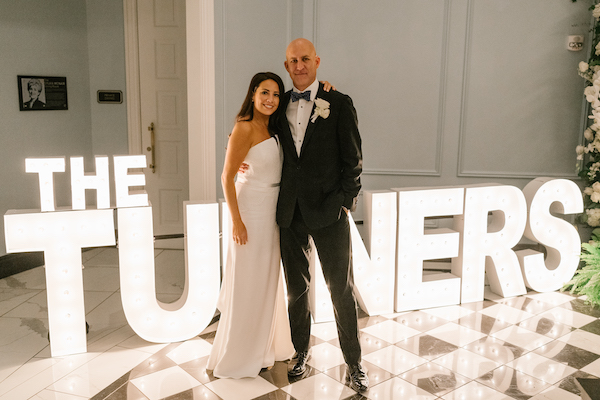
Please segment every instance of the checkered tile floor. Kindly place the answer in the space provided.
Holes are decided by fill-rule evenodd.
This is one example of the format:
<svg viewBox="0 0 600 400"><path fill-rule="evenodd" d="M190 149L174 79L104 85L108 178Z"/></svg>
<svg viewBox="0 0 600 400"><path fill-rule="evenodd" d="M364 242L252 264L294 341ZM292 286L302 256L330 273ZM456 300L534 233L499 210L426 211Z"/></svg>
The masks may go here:
<svg viewBox="0 0 600 400"><path fill-rule="evenodd" d="M43 272L29 271L0 281L0 399L163 399L298 399L390 399L545 399L562 400L579 399L579 391L574 381L576 377L600 377L600 309L586 305L584 300L565 293L531 293L516 298L504 299L487 292L485 301L475 303L372 317L362 314L359 320L363 353L363 366L367 369L371 385L369 391L361 395L345 386L345 369L333 323L314 324L312 331L312 351L309 374L301 380L289 381L286 362L279 362L270 370L262 371L258 378L237 380L214 378L205 368L217 324L211 326L200 337L181 343L158 345L145 342L132 332L124 319L118 298L118 269L108 263L115 258L108 249L88 255L84 276L87 316L91 328L88 338L88 354L53 359L42 339L47 321L39 310L44 304ZM166 250L157 254L157 280L170 274L167 259L182 255ZM43 347L28 357L14 357L15 346L31 347L33 343ZM168 284L162 288L162 298L177 297ZM105 280L99 289L97 279L101 277ZM109 283L116 271L116 284Z"/></svg>
<svg viewBox="0 0 600 400"><path fill-rule="evenodd" d="M333 323L313 324L312 349L309 374L301 380L291 382L287 376L287 363L279 362L270 371L264 371L255 379L232 380L214 378L205 368L214 332L204 334L198 339L181 344L169 345L98 394L94 399L159 398L170 395L177 399L365 399L477 399L578 399L579 391L574 382L575 377L600 377L600 310L586 305L584 301L561 293L538 294L531 293L526 296L418 311L395 315L372 317L363 315L360 319L363 360L371 382L370 391L360 395L345 386L345 369ZM166 386L171 386L171 393L165 391Z"/></svg>

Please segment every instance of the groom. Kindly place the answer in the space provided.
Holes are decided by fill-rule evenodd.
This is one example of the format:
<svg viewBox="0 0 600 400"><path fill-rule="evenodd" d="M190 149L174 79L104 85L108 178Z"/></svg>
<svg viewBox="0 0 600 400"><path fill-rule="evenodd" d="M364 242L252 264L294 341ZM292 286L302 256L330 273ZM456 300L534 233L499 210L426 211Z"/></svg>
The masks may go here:
<svg viewBox="0 0 600 400"><path fill-rule="evenodd" d="M362 171L361 139L358 130L356 113L351 98L336 91L325 92L316 77L320 61L313 44L305 39L295 39L287 48L285 66L293 82L294 88L282 96L281 103L287 118L282 124L281 144L284 152L284 159L277 211L277 222L280 227L281 249L288 291L290 324L293 343L297 353L295 364L287 374L293 377L303 376L307 368L311 320L308 291L310 282L309 261L312 249L308 238L312 237L320 259L324 276L332 298L340 344L348 369L346 379L354 390L362 392L368 389L368 378L361 366L361 351L358 334L356 303L353 293L353 277L348 212L354 210L361 185L359 177Z"/></svg>

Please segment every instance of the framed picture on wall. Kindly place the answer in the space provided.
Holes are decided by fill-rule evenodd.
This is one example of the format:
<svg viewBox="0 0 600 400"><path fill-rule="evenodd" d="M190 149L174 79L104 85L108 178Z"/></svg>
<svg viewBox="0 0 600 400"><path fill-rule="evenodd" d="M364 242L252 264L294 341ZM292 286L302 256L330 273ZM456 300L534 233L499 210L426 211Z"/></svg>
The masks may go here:
<svg viewBox="0 0 600 400"><path fill-rule="evenodd" d="M53 77L31 76L18 76L19 104L21 111L56 110L68 110L66 77Z"/></svg>

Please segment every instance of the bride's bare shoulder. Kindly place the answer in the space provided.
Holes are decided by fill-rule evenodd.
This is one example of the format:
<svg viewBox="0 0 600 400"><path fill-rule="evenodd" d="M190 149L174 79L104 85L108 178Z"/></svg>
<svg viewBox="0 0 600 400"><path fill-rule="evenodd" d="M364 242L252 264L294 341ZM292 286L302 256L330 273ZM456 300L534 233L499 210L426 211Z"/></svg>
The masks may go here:
<svg viewBox="0 0 600 400"><path fill-rule="evenodd" d="M253 129L252 125L250 121L237 121L234 126L232 132L230 136L233 137L235 136L238 139L244 139L251 140L253 135Z"/></svg>

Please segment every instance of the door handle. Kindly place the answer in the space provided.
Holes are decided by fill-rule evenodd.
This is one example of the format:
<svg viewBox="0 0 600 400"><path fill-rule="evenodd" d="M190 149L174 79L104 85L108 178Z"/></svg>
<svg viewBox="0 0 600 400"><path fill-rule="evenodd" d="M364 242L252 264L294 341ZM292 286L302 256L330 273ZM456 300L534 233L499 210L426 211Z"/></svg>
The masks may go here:
<svg viewBox="0 0 600 400"><path fill-rule="evenodd" d="M155 173L156 166L155 159L155 136L154 123L152 122L148 129L150 131L151 137L151 143L150 147L147 148L147 151L151 151L151 163L149 167L152 171L152 173Z"/></svg>

